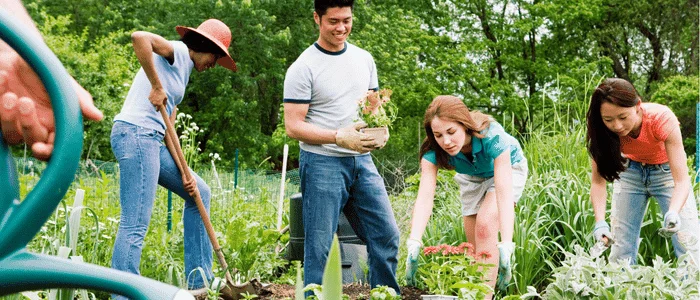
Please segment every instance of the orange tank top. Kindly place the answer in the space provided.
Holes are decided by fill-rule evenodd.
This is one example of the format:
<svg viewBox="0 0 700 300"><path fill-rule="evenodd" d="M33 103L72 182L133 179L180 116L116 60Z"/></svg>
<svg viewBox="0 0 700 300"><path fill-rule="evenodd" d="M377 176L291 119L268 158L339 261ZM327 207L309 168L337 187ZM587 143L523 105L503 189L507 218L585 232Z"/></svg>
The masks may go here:
<svg viewBox="0 0 700 300"><path fill-rule="evenodd" d="M668 162L668 159L665 147L665 142L670 133L676 128L678 128L680 123L674 113L666 106L655 103L641 103L642 119L641 132L637 138L632 138L628 136L620 137L621 147L622 153L628 158L638 162L650 164L660 164Z"/></svg>

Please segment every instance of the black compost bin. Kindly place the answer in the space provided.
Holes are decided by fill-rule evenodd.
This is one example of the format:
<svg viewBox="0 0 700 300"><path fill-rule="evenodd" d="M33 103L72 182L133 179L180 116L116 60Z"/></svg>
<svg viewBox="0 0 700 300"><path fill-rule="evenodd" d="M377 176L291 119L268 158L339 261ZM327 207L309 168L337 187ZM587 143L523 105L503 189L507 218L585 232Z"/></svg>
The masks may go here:
<svg viewBox="0 0 700 300"><path fill-rule="evenodd" d="M343 270L343 280L345 283L364 280L364 273L360 264L361 258L366 263L366 249L365 245L356 234L352 228L344 213L339 216L337 233L340 244ZM296 193L290 197L290 208L289 212L290 232L290 239L286 254L286 259L291 260L297 260L303 263L304 255L304 235L303 216L302 211L303 207L302 194Z"/></svg>

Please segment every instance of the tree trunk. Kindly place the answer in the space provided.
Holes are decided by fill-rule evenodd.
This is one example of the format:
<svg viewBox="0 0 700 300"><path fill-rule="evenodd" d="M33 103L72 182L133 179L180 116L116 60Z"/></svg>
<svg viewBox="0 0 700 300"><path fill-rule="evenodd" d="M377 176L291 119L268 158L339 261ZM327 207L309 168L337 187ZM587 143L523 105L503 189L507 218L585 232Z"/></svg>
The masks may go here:
<svg viewBox="0 0 700 300"><path fill-rule="evenodd" d="M637 29L648 39L652 48L653 64L651 68L648 73L648 79L646 85L644 94L647 95L649 94L651 85L655 82L660 80L660 76L663 60L664 51L663 51L660 39L654 32L642 22L638 22L636 25Z"/></svg>

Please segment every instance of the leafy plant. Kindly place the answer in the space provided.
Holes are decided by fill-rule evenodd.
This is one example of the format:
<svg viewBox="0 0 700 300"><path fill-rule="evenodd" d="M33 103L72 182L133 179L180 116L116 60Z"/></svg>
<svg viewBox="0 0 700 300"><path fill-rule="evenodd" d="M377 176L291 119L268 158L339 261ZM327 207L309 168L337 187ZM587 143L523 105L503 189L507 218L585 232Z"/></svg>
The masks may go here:
<svg viewBox="0 0 700 300"><path fill-rule="evenodd" d="M400 300L401 298L396 292L393 288L387 286L381 285L383 286L378 286L374 288L370 291L370 300Z"/></svg>
<svg viewBox="0 0 700 300"><path fill-rule="evenodd" d="M378 92L374 91L368 91L365 96L358 101L361 119L367 124L369 128L384 127L390 127L397 118L397 108L395 104L389 101L393 90L387 89L383 89Z"/></svg>
<svg viewBox="0 0 700 300"><path fill-rule="evenodd" d="M491 255L487 253L475 253L473 245L465 242L458 246L454 246L443 244L436 246L425 247L423 251L423 258L425 262L418 270L418 279L423 282L430 293L434 294L449 295L456 295L463 299L482 299L493 290L485 283L484 278L488 270L492 265L479 262L474 256L477 256L485 258Z"/></svg>
<svg viewBox="0 0 700 300"><path fill-rule="evenodd" d="M606 263L605 259L600 257L592 257L581 247L576 244L574 253L565 252L566 257L562 262L562 266L554 270L554 281L547 286L544 295L538 295L529 288L529 296L537 296L554 299L692 299L697 298L700 294L698 290L698 267L689 262L691 258L686 255L679 257L677 267L673 267L670 262L665 262L659 257L653 260L652 266L632 265L625 261Z"/></svg>

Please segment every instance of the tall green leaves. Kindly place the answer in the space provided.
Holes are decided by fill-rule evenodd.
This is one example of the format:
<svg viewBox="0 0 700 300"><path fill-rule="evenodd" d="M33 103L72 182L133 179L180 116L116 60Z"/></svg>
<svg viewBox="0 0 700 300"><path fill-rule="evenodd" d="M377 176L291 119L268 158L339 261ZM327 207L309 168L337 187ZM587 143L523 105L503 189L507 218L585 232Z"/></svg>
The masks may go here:
<svg viewBox="0 0 700 300"><path fill-rule="evenodd" d="M326 300L335 299L342 299L342 272L340 248L337 235L334 235L332 244L327 259L322 281L323 285L323 296L321 300L326 299Z"/></svg>

